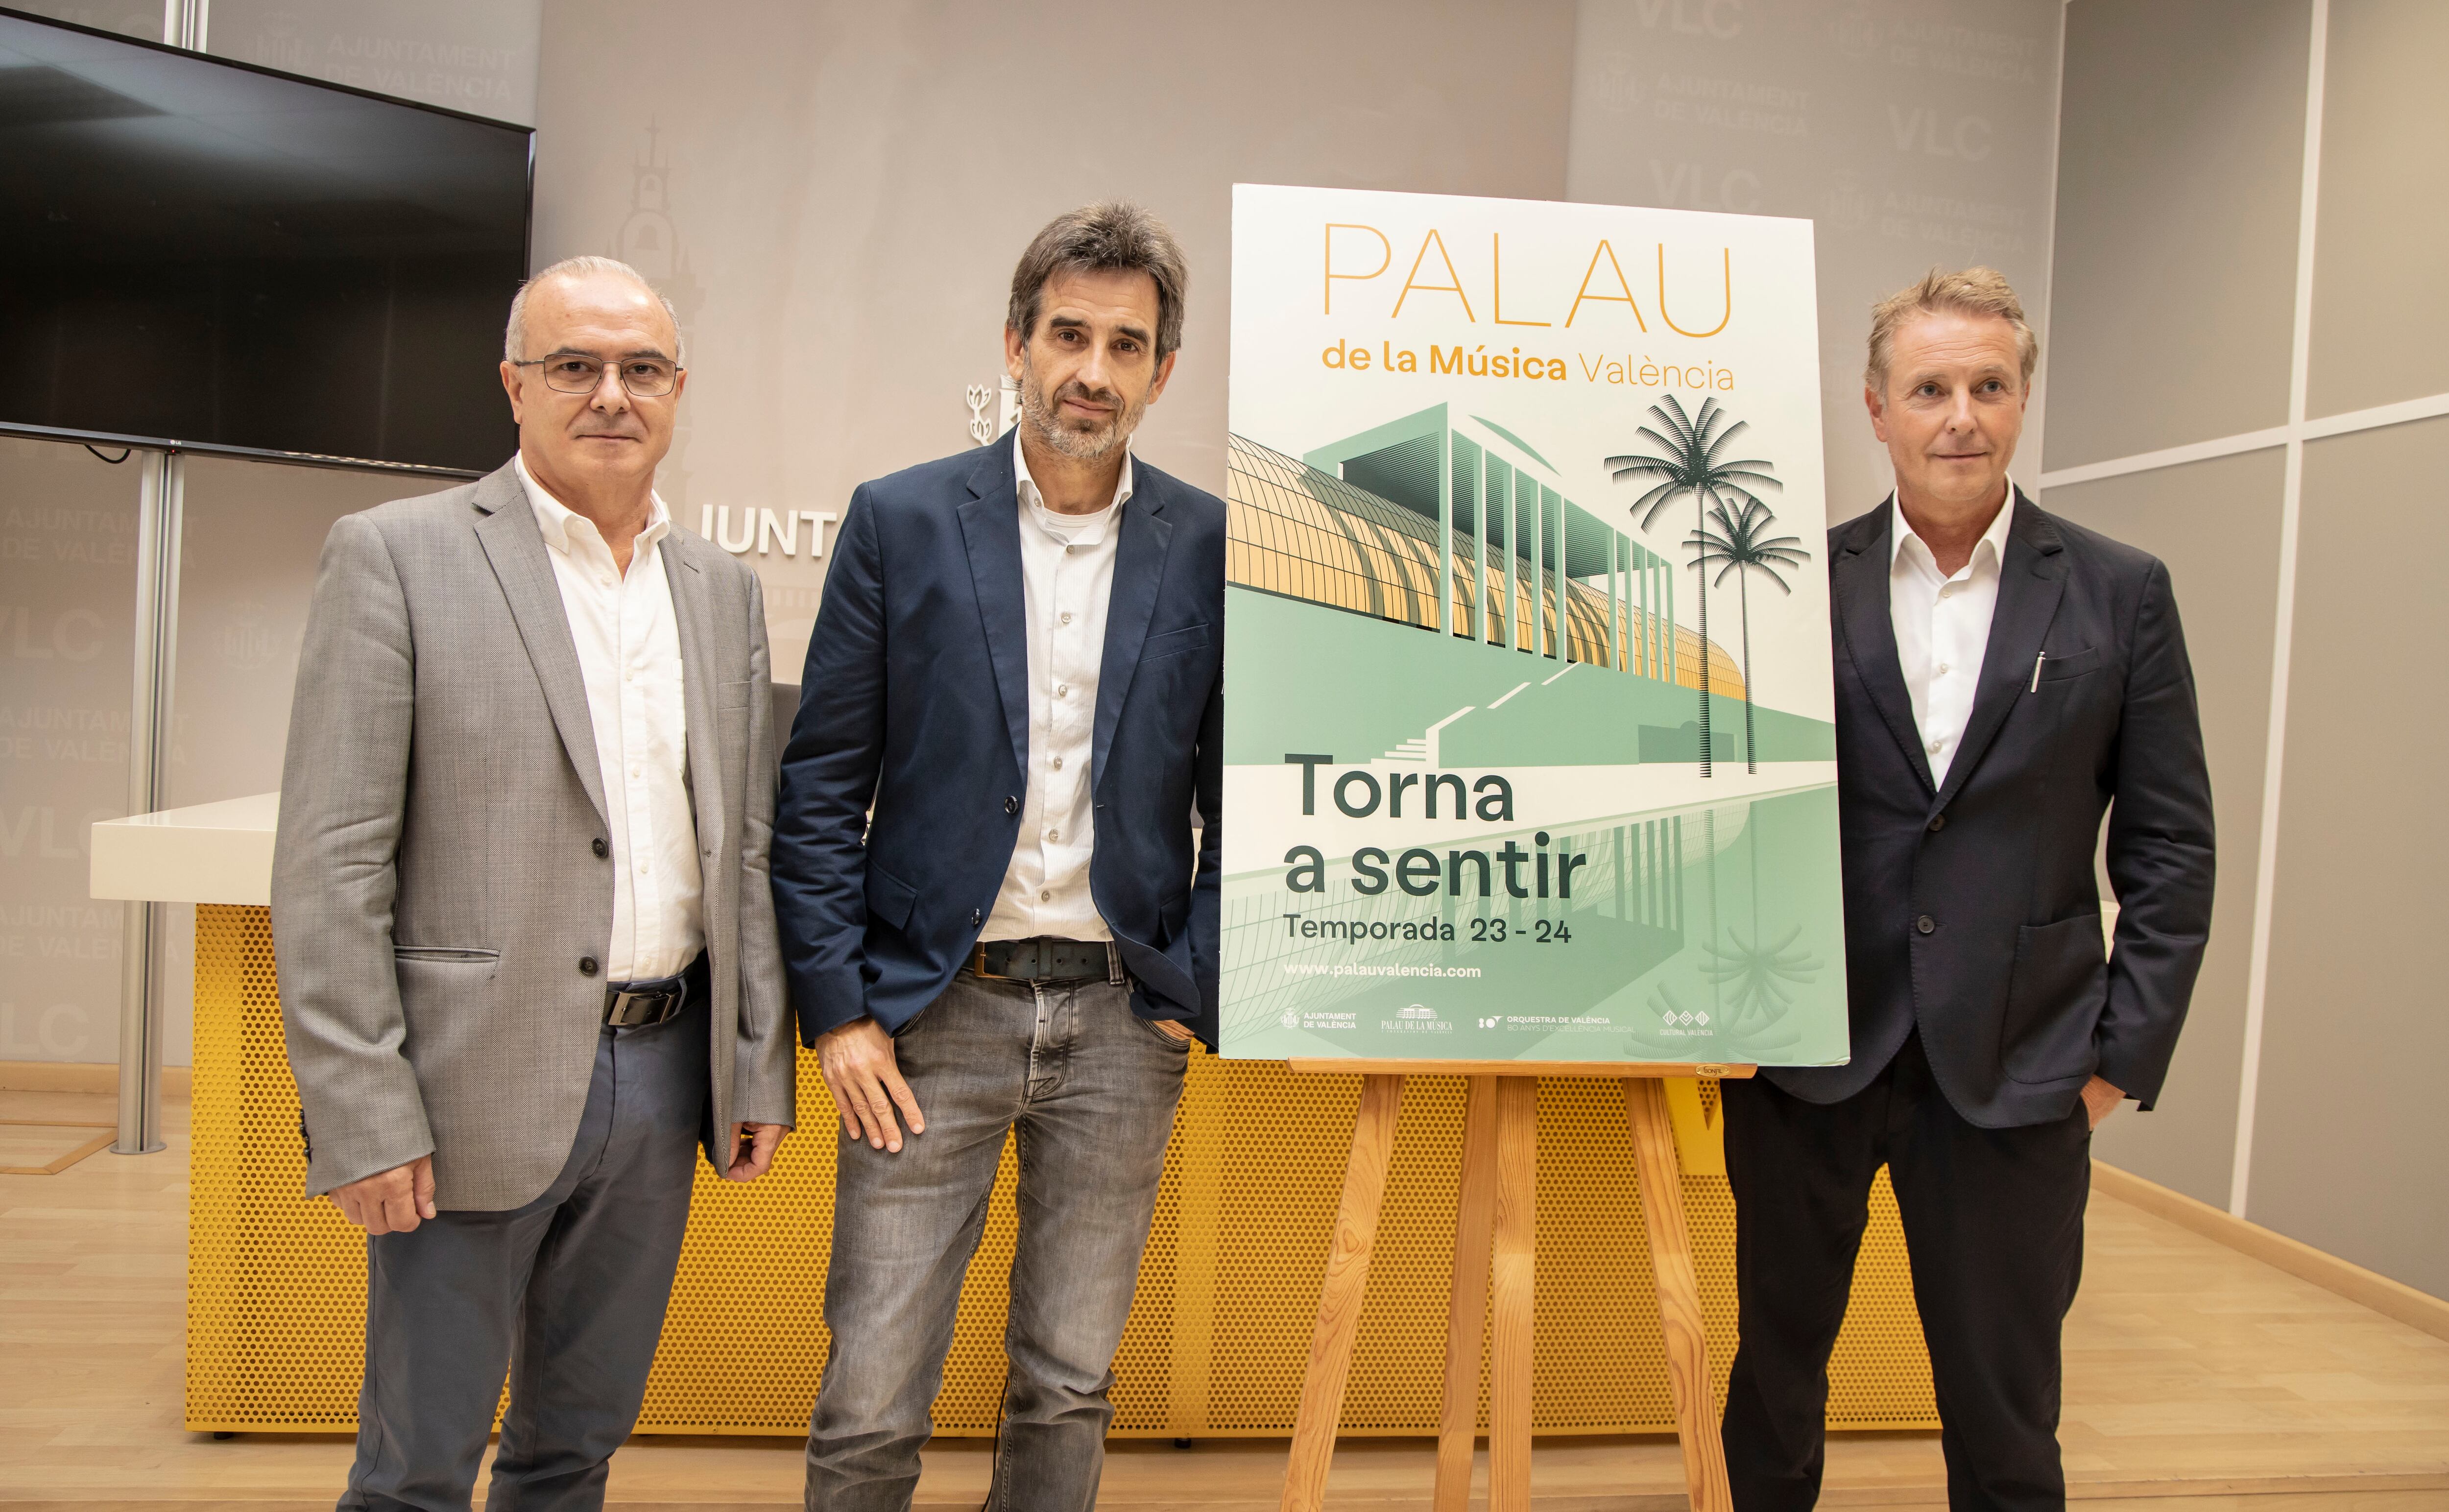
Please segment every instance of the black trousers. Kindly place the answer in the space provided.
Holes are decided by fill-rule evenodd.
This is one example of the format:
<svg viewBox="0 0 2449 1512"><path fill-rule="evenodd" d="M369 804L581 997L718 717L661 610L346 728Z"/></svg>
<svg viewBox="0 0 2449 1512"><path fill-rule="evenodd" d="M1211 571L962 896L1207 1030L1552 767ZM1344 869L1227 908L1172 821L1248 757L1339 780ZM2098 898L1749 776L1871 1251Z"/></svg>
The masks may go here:
<svg viewBox="0 0 2449 1512"><path fill-rule="evenodd" d="M1915 1293L1932 1363L1952 1509L2062 1510L2066 1496L2056 1435L2061 1400L2060 1329L2078 1285L2090 1168L2090 1121L2080 1103L2065 1120L1996 1131L1966 1123L1934 1082L1918 1034L1866 1090L1835 1105L1809 1104L1761 1079L1723 1081L1727 1171L1738 1211L1739 1350L1733 1364L1722 1435L1737 1512L1803 1512L1815 1504L1823 1473L1827 1365L1844 1315L1875 1173L1886 1163L1901 1212Z"/></svg>

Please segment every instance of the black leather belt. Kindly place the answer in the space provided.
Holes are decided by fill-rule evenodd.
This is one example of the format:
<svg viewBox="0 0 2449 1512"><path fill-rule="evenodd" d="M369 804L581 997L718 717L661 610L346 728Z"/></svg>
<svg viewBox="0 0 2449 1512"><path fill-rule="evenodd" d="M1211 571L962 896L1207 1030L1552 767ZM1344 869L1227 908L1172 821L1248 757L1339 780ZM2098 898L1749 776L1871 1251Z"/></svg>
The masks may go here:
<svg viewBox="0 0 2449 1512"><path fill-rule="evenodd" d="M679 1015L691 999L707 995L710 979L705 953L702 952L682 973L666 978L610 983L606 987L605 1025L614 1028L637 1028L662 1023Z"/></svg>
<svg viewBox="0 0 2449 1512"><path fill-rule="evenodd" d="M968 966L978 978L1037 982L1053 982L1099 979L1120 982L1123 979L1120 956L1109 941L1084 941L1041 937L1024 940L987 941L975 946Z"/></svg>

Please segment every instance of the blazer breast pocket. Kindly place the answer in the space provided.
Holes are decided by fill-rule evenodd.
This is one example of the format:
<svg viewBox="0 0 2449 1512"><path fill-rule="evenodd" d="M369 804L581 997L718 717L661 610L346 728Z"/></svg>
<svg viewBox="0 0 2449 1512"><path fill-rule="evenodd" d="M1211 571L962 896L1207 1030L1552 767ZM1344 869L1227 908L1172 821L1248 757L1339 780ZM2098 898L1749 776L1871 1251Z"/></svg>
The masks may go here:
<svg viewBox="0 0 2449 1512"><path fill-rule="evenodd" d="M2054 682L2070 681L2096 670L2102 663L2102 653L2096 647L2056 655L2045 655L2037 669L2037 683L2044 687Z"/></svg>
<svg viewBox="0 0 2449 1512"><path fill-rule="evenodd" d="M1209 627L1203 623L1148 637L1144 643L1140 663L1145 665L1205 649L1210 644Z"/></svg>

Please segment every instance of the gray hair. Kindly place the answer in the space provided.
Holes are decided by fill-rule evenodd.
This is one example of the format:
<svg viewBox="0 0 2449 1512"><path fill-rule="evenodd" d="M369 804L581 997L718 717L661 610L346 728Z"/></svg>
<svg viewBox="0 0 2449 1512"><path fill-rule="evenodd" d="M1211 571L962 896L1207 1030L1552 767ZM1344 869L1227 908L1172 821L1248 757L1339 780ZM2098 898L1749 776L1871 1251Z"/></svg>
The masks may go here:
<svg viewBox="0 0 2449 1512"><path fill-rule="evenodd" d="M1951 272L1934 267L1924 277L1878 303L1873 309L1865 378L1868 386L1884 394L1896 332L1912 314L1946 312L2007 320L2016 338L2022 380L2028 388L2037 362L2038 341L2015 291L2003 275L1984 265Z"/></svg>
<svg viewBox="0 0 2449 1512"><path fill-rule="evenodd" d="M1042 227L1022 256L1012 278L1007 321L1026 341L1038 320L1046 283L1066 271L1143 272L1156 283L1159 309L1154 356L1159 362L1181 345L1187 281L1186 262L1171 232L1153 213L1127 202L1100 202L1068 212Z"/></svg>
<svg viewBox="0 0 2449 1512"><path fill-rule="evenodd" d="M674 327L676 347L673 357L676 364L685 366L685 338L680 334L680 322L675 307L643 274L626 262L605 256L584 255L564 259L543 269L523 282L511 300L505 334L504 359L514 364L525 360L527 303L532 291L548 281L558 277L608 274L627 278L655 296Z"/></svg>

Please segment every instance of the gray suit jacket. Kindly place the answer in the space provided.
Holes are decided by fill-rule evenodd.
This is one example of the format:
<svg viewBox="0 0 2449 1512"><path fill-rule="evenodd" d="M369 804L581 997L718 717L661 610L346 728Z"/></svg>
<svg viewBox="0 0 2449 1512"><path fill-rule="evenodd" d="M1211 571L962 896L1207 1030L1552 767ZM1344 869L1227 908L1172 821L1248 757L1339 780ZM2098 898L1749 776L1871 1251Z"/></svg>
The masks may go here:
<svg viewBox="0 0 2449 1512"><path fill-rule="evenodd" d="M543 1192L566 1163L584 1108L604 1012L605 978L580 967L607 958L614 889L599 764L579 662L545 543L515 471L507 465L477 483L342 517L323 550L303 645L286 749L271 901L288 1053L299 1090L311 1195L433 1153L438 1207L490 1212L520 1207ZM762 598L755 574L701 538L676 527L662 542L685 669L687 771L704 882L704 916L712 982L709 1152L733 1120L795 1123L795 1049L784 999L767 869L776 765Z"/></svg>

